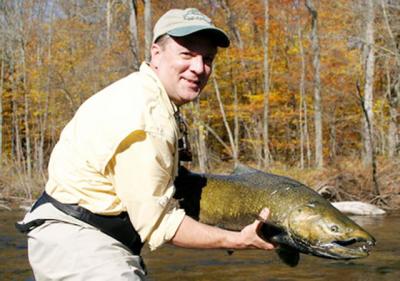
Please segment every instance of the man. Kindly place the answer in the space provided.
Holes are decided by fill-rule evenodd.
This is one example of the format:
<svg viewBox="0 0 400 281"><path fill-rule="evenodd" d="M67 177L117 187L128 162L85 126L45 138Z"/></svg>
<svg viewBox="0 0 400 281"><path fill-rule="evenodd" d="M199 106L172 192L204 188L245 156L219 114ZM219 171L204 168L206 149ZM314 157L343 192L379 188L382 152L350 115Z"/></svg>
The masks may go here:
<svg viewBox="0 0 400 281"><path fill-rule="evenodd" d="M154 38L151 50L151 62L142 64L140 70L114 83L87 100L64 129L51 155L49 166L49 177L44 193L35 204L19 226L21 230L28 233L28 246L29 258L36 280L144 280L145 270L139 253L144 242L153 250L167 242L181 247L242 249L249 248L272 249L272 245L261 239L257 234L262 221L256 221L239 232L233 232L202 224L185 215L184 211L176 206L172 197L175 191L174 181L178 168L178 141L180 134L176 120L179 106L197 98L211 74L212 63L219 47L228 47L229 40L225 32L215 27L209 18L196 9L174 10L169 11L161 17L154 27ZM260 216L267 220L268 212L265 208Z"/></svg>

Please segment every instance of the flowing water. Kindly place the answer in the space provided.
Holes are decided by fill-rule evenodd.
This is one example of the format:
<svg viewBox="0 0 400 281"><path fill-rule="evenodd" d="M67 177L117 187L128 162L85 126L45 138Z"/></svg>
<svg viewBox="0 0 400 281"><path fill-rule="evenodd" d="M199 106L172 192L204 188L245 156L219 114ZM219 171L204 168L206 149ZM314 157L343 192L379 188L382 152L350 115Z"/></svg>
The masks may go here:
<svg viewBox="0 0 400 281"><path fill-rule="evenodd" d="M287 267L279 260L274 252L266 252L254 250L239 251L230 256L225 251L219 250L196 250L182 249L166 246L154 252L145 252L144 257L149 272L148 281L182 280L189 281L228 280L286 281L297 280L318 280L331 281L362 280L370 281L379 280L396 281L400 280L400 214L395 215L376 217L352 217L356 221L374 235L377 240L377 244L370 256L364 259L348 261L340 261L330 260L303 255L298 266L294 268ZM19 281L34 281L27 259L25 236L16 232L14 228L14 222L23 216L23 213L0 210L0 281L14 280Z"/></svg>

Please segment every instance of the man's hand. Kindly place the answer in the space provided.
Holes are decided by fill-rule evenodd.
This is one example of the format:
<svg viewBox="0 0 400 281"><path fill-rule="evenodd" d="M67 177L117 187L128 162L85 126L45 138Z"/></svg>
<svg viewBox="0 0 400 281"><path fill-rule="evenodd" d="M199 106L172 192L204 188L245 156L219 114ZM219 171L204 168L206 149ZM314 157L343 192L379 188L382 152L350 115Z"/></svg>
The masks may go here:
<svg viewBox="0 0 400 281"><path fill-rule="evenodd" d="M276 248L272 244L267 242L260 237L258 233L262 225L267 219L269 214L269 210L265 208L261 212L258 219L251 224L245 227L239 232L226 230L216 227L200 223L187 216L183 220L177 231L171 241L171 243L177 246L191 248L200 248L207 249L211 248L240 249L257 249L270 250Z"/></svg>
<svg viewBox="0 0 400 281"><path fill-rule="evenodd" d="M240 233L241 240L243 244L243 248L255 248L267 250L270 250L275 248L273 244L267 242L261 238L258 234L260 229L262 225L268 218L269 214L269 210L265 207L260 213L258 218L251 224L243 228Z"/></svg>

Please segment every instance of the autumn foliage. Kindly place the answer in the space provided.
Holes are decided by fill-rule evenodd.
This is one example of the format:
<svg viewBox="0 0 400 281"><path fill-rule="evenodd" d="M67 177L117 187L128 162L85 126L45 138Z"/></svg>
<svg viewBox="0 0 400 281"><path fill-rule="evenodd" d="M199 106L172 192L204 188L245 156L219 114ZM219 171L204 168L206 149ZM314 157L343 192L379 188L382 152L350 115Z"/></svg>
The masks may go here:
<svg viewBox="0 0 400 281"><path fill-rule="evenodd" d="M136 70L140 61L145 57L145 42L144 5L151 5L152 23L170 7L196 7L211 17L216 24L228 32L232 43L230 49L221 49L215 62L213 75L199 100L182 108L188 122L194 157L192 168L206 171L223 170L241 162L264 169L280 166L303 170L315 167L315 110L313 54L311 46L311 15L303 0L266 1L232 0L165 1L136 1L120 0L90 1L5 0L0 3L1 116L0 127L2 164L29 178L46 178L46 168L50 153L62 129L83 101L107 85ZM360 163L364 153L363 130L364 115L362 106L363 86L366 82L365 69L365 0L344 1L313 0L318 16L318 33L319 45L323 167L337 167L343 159ZM372 135L375 156L387 165L398 165L400 145L399 132L400 108L400 6L397 1L381 0L374 2L374 41L375 69L373 79ZM265 82L268 82L268 116L265 116ZM268 3L268 43L265 45L266 7ZM137 28L137 40L133 42L132 27L133 18ZM268 143L262 138L268 125ZM265 67L265 49L268 53L267 73ZM360 86L361 92L357 93L357 82ZM398 194L399 189L390 191Z"/></svg>

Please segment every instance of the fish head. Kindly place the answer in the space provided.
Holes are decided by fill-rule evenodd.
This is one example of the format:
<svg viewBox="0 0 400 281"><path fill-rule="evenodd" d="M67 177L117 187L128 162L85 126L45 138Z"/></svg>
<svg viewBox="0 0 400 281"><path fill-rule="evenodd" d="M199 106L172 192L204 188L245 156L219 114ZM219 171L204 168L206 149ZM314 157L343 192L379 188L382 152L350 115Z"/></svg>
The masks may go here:
<svg viewBox="0 0 400 281"><path fill-rule="evenodd" d="M314 200L293 209L288 216L288 233L296 246L301 252L327 258L338 259L351 259L362 258L368 256L371 249L375 244L375 238L345 215L335 208L328 202L320 200Z"/></svg>

